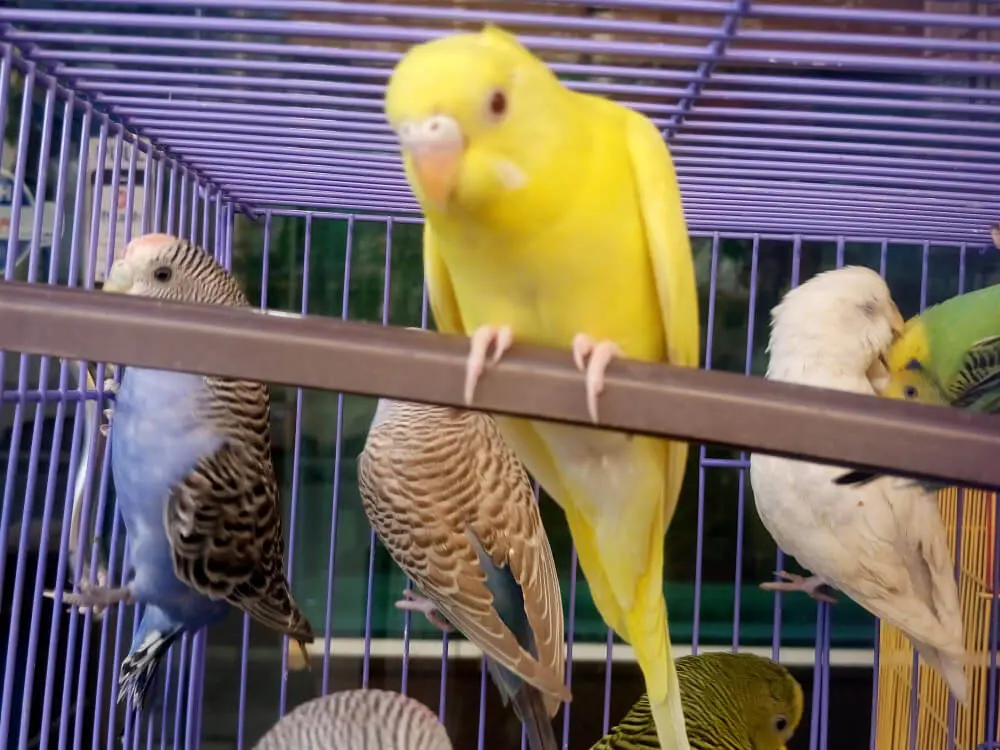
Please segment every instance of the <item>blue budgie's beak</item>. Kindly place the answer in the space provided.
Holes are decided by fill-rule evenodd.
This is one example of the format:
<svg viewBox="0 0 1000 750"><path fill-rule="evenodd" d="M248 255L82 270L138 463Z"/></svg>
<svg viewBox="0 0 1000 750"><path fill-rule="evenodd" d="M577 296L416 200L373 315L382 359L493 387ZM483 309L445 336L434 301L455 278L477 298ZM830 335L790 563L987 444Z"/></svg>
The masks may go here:
<svg viewBox="0 0 1000 750"><path fill-rule="evenodd" d="M103 285L103 291L122 293L128 293L132 286L133 280L131 271L127 265L122 261L117 261L113 264L108 276Z"/></svg>

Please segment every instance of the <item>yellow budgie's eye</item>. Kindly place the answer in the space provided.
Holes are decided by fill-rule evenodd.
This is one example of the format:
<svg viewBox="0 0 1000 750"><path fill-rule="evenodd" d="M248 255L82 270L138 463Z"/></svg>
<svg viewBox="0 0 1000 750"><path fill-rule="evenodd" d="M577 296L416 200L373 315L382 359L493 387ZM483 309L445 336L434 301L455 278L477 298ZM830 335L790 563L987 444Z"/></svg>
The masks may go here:
<svg viewBox="0 0 1000 750"><path fill-rule="evenodd" d="M502 118L506 113L508 105L506 94L500 90L496 90L491 95L489 101L489 111L492 117L498 119Z"/></svg>
<svg viewBox="0 0 1000 750"><path fill-rule="evenodd" d="M779 734L783 733L787 730L788 726L788 720L786 716L782 715L778 715L773 718L773 725L775 732Z"/></svg>

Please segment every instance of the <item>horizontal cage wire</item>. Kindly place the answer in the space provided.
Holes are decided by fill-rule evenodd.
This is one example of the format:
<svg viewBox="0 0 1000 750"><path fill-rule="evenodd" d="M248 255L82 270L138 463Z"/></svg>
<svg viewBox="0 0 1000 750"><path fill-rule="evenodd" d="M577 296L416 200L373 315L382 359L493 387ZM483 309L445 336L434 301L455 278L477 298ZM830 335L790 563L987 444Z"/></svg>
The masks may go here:
<svg viewBox="0 0 1000 750"><path fill-rule="evenodd" d="M1000 220L1000 3L971 0L601 0L339 2L335 0L8 0L0 11L0 229L4 281L92 290L106 283L113 262L133 238L160 231L198 243L236 277L252 305L279 318L304 315L397 327L434 328L422 264L422 216L402 170L397 140L383 113L384 86L393 67L412 44L493 22L515 33L571 88L616 100L646 115L664 135L676 165L697 275L704 369L760 377L766 372L768 315L786 292L829 268L863 264L884 276L905 319L938 302L1000 281L989 229ZM287 578L317 637L307 648L309 672L295 643L234 614L218 625L182 635L166 653L149 704L141 713L119 703L118 669L138 630L142 607L123 604L98 612L55 604L81 580L127 583L131 556L102 423L123 368L107 361L39 355L7 344L16 333L0 319L0 465L2 472L0 587L0 746L14 748L251 748L281 715L314 696L361 686L398 690L431 707L458 748L528 748L526 732L489 681L483 652L458 633L442 634L422 616L393 606L410 582L376 538L361 507L357 461L374 415L376 398L318 387L270 386L271 449L282 502ZM1000 541L997 494L973 489L943 489L938 500L958 580L969 663L970 705L958 705L940 676L917 659L906 637L842 594L834 606L757 587L789 564L752 509L748 451L704 439L691 444L684 486L665 549L664 578L674 656L730 650L770 657L786 666L804 690L804 716L787 748L1000 749L997 654L1000 635ZM597 610L563 514L536 484L539 512L556 561L566 624L566 679L574 695L552 720L561 748L587 749L622 719L644 689L634 650L611 632ZM15 285L0 288L0 317L14 314ZM85 322L110 329L128 322L94 313ZM139 333L120 344L142 349Z"/></svg>

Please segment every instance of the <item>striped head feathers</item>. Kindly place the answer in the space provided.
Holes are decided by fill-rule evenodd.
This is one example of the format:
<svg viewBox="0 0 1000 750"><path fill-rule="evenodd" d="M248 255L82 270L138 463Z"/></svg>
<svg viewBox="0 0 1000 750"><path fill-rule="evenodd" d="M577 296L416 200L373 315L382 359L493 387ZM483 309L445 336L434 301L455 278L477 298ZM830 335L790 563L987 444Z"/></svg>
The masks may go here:
<svg viewBox="0 0 1000 750"><path fill-rule="evenodd" d="M250 304L236 281L208 252L187 240L166 234L152 233L133 239L126 247L122 255L113 265L103 288L106 291L173 301L206 304L218 304L243 307Z"/></svg>

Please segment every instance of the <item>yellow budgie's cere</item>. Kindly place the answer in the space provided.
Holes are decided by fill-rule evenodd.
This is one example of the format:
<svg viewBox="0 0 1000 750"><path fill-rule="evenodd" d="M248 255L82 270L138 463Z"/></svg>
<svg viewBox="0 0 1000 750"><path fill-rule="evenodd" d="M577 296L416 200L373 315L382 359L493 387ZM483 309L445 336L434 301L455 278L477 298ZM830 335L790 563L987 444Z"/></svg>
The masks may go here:
<svg viewBox="0 0 1000 750"><path fill-rule="evenodd" d="M768 659L750 654L721 652L682 657L676 661L688 735L693 750L784 750L801 720L803 712L803 696L801 686L784 667ZM642 696L618 725L590 750L652 750L659 747L646 696Z"/></svg>
<svg viewBox="0 0 1000 750"><path fill-rule="evenodd" d="M569 350L585 377L584 397L594 423L606 366L616 356L697 368L699 357L699 323L694 269L673 163L661 135L649 119L612 101L568 90L543 63L506 32L489 25L482 32L448 36L411 48L392 73L386 95L386 114L401 143L407 178L425 213L424 260L432 310L439 331L471 336L465 395L468 404L487 362L496 363L515 340ZM664 537L680 493L688 449L685 443L529 420L499 418L502 433L537 480L563 508L593 597L606 623L634 647L645 681L661 745L669 750L688 750L676 672L671 654L663 588Z"/></svg>

